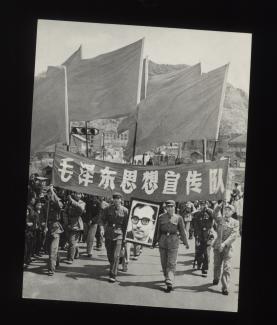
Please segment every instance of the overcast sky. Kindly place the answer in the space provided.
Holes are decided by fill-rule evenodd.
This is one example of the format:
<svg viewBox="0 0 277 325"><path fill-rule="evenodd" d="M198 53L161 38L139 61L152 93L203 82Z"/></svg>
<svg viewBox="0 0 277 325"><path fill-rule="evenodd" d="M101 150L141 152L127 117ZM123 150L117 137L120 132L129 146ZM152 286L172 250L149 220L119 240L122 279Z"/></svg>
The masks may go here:
<svg viewBox="0 0 277 325"><path fill-rule="evenodd" d="M251 34L181 29L107 24L101 24L47 20L38 20L36 54L35 75L46 70L49 65L60 65L82 44L82 58L90 58L120 48L145 37L144 50L144 56L148 55L149 59L157 63L170 64L185 64L192 65L201 62L202 72L207 72L225 64L230 62L227 81L231 83L234 87L240 88L249 93L251 49Z"/></svg>

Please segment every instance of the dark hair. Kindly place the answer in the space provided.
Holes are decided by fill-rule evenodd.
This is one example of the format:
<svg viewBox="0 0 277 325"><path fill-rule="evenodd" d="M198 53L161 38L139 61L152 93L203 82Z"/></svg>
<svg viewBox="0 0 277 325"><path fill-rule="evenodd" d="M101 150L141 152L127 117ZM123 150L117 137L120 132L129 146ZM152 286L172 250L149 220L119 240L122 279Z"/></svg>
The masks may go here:
<svg viewBox="0 0 277 325"><path fill-rule="evenodd" d="M144 208L142 207L148 206L142 203L136 203L132 210L132 214L133 214L134 210L138 208L139 209ZM154 211L153 216L152 214L152 218L155 222L156 219L157 209L157 207L151 206L151 207Z"/></svg>

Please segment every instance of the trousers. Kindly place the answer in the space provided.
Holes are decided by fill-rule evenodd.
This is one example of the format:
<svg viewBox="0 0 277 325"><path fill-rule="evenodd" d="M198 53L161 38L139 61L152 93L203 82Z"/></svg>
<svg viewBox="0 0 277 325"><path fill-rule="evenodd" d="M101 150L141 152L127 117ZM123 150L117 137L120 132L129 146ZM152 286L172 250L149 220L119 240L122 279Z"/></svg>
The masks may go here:
<svg viewBox="0 0 277 325"><path fill-rule="evenodd" d="M59 262L60 257L59 256L59 244L60 236L61 235L57 234L54 236L48 235L47 238L47 248L49 256L48 265L48 270L54 272L55 272L56 266Z"/></svg>
<svg viewBox="0 0 277 325"><path fill-rule="evenodd" d="M210 258L210 254L211 246L206 244L208 243L204 241L200 241L198 246L197 244L196 246L195 257L197 264L198 269L202 268L203 271L208 271Z"/></svg>
<svg viewBox="0 0 277 325"><path fill-rule="evenodd" d="M97 248L101 248L103 244L104 240L104 235L103 237L104 230L104 226L100 225L98 225L96 233Z"/></svg>
<svg viewBox="0 0 277 325"><path fill-rule="evenodd" d="M228 290L230 281L231 271L231 266L232 256L233 254L232 247L228 248L229 247L225 247L223 251L221 252L220 253L218 249L214 249L214 280L220 280L221 271L222 269L222 264L223 266L223 270L221 278L222 288L222 290Z"/></svg>
<svg viewBox="0 0 277 325"><path fill-rule="evenodd" d="M78 243L79 237L79 231L72 230L68 232L68 244L69 244L68 248L67 259L73 261L76 255L77 257L79 253Z"/></svg>
<svg viewBox="0 0 277 325"><path fill-rule="evenodd" d="M122 246L122 239L113 240L105 238L105 246L107 251L107 255L110 265L110 277L114 277L114 279L117 275L118 268L120 255L121 250Z"/></svg>
<svg viewBox="0 0 277 325"><path fill-rule="evenodd" d="M86 241L87 245L87 254L92 254L93 244L95 237L98 225L99 224L90 224L88 229Z"/></svg>
<svg viewBox="0 0 277 325"><path fill-rule="evenodd" d="M35 254L39 254L42 248L43 240L43 234L41 229L37 229L35 230L34 243L34 252Z"/></svg>
<svg viewBox="0 0 277 325"><path fill-rule="evenodd" d="M166 282L172 284L174 283L175 272L176 268L178 251L178 248L168 249L170 248L159 248L161 261L162 269L165 279Z"/></svg>
<svg viewBox="0 0 277 325"><path fill-rule="evenodd" d="M24 263L28 264L29 263L31 262L31 259L33 247L33 239L30 233L26 233L28 234L25 234L25 244L24 259Z"/></svg>

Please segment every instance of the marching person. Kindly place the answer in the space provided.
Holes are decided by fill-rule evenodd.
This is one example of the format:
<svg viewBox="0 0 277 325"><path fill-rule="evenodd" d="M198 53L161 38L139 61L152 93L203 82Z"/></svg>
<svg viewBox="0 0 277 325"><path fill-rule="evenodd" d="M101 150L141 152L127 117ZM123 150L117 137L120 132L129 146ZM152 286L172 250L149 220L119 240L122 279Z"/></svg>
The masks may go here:
<svg viewBox="0 0 277 325"><path fill-rule="evenodd" d="M235 195L234 202L233 200L232 204L234 208L234 215L233 213L232 218L234 218L239 221L239 232L241 236L242 229L242 225L243 209L243 195L237 195L236 197Z"/></svg>
<svg viewBox="0 0 277 325"><path fill-rule="evenodd" d="M102 224L104 225L105 231L104 235L105 241L105 246L107 251L107 255L110 265L110 274L109 282L114 283L117 275L120 256L121 251L125 233L127 228L128 218L128 209L122 205L122 197L120 193L114 193L113 196L113 204L112 204L104 209L102 215Z"/></svg>
<svg viewBox="0 0 277 325"><path fill-rule="evenodd" d="M43 222L44 220L46 225L45 230L46 236L46 245L49 256L48 267L48 275L50 276L54 275L56 267L59 263L59 243L60 235L63 231L60 221L60 212L62 208L62 204L59 198L55 192L54 193L53 185L50 185L46 197L46 202L44 206L42 211L43 215Z"/></svg>
<svg viewBox="0 0 277 325"><path fill-rule="evenodd" d="M196 210L192 202L189 201L182 205L181 204L182 209L181 210L181 214L183 218L185 226L185 229L188 235L189 235L189 239L192 239L192 234L193 232L191 226L192 218L192 214L197 211Z"/></svg>
<svg viewBox="0 0 277 325"><path fill-rule="evenodd" d="M26 210L26 219L25 236L25 240L24 259L24 267L27 267L32 261L31 257L32 251L32 247L33 231L33 227L34 221L33 217L30 212L30 210L28 207Z"/></svg>
<svg viewBox="0 0 277 325"><path fill-rule="evenodd" d="M211 245L213 240L215 236L213 228L213 210L208 207L208 201L200 201L200 211L195 211L193 218L193 224L195 240L195 260L197 264L197 269L202 271L202 276L206 277L208 272L210 256Z"/></svg>
<svg viewBox="0 0 277 325"><path fill-rule="evenodd" d="M83 221L81 216L85 211L85 202L81 200L82 194L77 192L73 192L72 195L68 195L68 200L67 205L65 211L67 218L68 226L67 224L68 234L68 244L67 260L67 264L72 264L74 259L79 257L79 253L78 242L80 233L83 229Z"/></svg>
<svg viewBox="0 0 277 325"><path fill-rule="evenodd" d="M228 204L224 206L222 201L220 204L216 205L213 216L217 224L217 233L218 235L214 243L214 276L213 285L218 285L220 278L222 265L223 263L223 272L221 277L222 289L222 294L228 295L229 291L229 286L231 271L231 266L233 251L232 245L238 235L239 227L239 222L231 217L234 211L234 207ZM223 205L223 215L221 212Z"/></svg>
<svg viewBox="0 0 277 325"><path fill-rule="evenodd" d="M85 200L86 206L86 210L85 215L86 217L86 221L88 225L88 229L86 241L87 245L87 255L88 257L92 257L93 244L98 226L98 225L100 221L101 204L97 198L96 196L90 196Z"/></svg>
<svg viewBox="0 0 277 325"><path fill-rule="evenodd" d="M40 201L41 200L37 200L35 204L34 215L34 252L37 257L41 257L42 256L41 253L43 242L43 238L42 219L42 205Z"/></svg>
<svg viewBox="0 0 277 325"><path fill-rule="evenodd" d="M165 291L170 292L173 288L174 276L176 267L178 251L179 243L178 231L180 233L181 239L188 250L189 246L188 241L186 235L184 224L182 217L174 213L175 209L175 201L169 199L166 203L166 208L167 212L160 215L157 222L156 234L154 239L153 246L158 242L159 246L160 256L162 268L165 279L165 283L167 287Z"/></svg>
<svg viewBox="0 0 277 325"><path fill-rule="evenodd" d="M95 237L96 237L96 248L97 250L101 250L103 245L104 239L104 225L103 227L101 219L100 217L99 221ZM101 197L100 200L101 209L101 213L109 204L110 203L106 202L105 197Z"/></svg>
<svg viewBox="0 0 277 325"><path fill-rule="evenodd" d="M34 195L29 198L29 203L28 201L27 209L29 210L28 217L29 222L27 223L27 227L28 231L27 230L28 236L28 261L30 262L32 257L34 257L35 251L35 210L36 196ZM32 224L31 226L28 226L28 224Z"/></svg>

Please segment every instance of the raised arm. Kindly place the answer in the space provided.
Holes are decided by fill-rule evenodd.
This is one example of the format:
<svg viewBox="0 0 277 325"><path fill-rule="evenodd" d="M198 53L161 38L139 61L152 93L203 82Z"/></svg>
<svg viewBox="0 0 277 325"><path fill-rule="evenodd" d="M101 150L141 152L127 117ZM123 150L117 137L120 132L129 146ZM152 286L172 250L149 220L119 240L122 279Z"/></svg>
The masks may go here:
<svg viewBox="0 0 277 325"><path fill-rule="evenodd" d="M82 200L77 201L75 200L69 195L68 197L72 205L73 206L77 208L79 213L81 214L82 213L85 211L85 202L81 201Z"/></svg>
<svg viewBox="0 0 277 325"><path fill-rule="evenodd" d="M216 204L213 212L211 215L214 220L218 223L219 222L221 222L223 216L222 215L221 211L222 205L220 204Z"/></svg>
<svg viewBox="0 0 277 325"><path fill-rule="evenodd" d="M55 192L53 188L53 187L52 183L49 187L49 189L51 193L51 200L56 203L59 208L62 209L63 207L63 205L60 199Z"/></svg>

